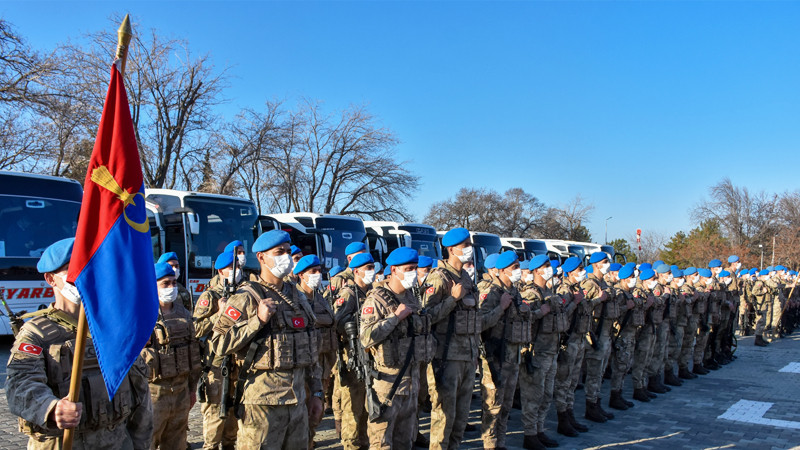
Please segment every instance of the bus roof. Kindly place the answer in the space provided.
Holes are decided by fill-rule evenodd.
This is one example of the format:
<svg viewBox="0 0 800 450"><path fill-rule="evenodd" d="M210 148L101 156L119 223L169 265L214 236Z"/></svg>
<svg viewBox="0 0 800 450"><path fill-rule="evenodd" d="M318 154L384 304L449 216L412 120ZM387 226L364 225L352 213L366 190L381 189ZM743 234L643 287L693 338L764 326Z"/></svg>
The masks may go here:
<svg viewBox="0 0 800 450"><path fill-rule="evenodd" d="M254 203L250 200L245 198L225 195L192 191L153 188L151 189L145 189L145 195L169 195L177 197L182 200L186 197L200 197L229 200L240 201L250 203Z"/></svg>
<svg viewBox="0 0 800 450"><path fill-rule="evenodd" d="M81 185L78 181L68 178L8 171L0 171L0 180L5 181L0 184L2 188L0 194L9 195L20 195L30 197L46 198L78 202L82 202L83 190Z"/></svg>
<svg viewBox="0 0 800 450"><path fill-rule="evenodd" d="M358 222L363 224L363 221L359 217L330 214L324 214L309 212L296 212L292 213L286 213L268 214L267 216L285 224L290 225L304 233L305 233L307 228L310 228L302 222L308 222L300 219L310 219L315 223L317 219L322 217L329 218L333 218L343 220L348 220Z"/></svg>

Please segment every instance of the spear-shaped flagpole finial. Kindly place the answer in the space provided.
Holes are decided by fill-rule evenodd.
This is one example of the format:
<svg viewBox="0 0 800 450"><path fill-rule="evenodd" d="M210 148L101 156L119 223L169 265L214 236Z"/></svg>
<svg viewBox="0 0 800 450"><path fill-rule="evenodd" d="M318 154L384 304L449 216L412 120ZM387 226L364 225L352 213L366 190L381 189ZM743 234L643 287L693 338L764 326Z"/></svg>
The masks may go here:
<svg viewBox="0 0 800 450"><path fill-rule="evenodd" d="M127 13L124 19L118 30L118 44L116 54L116 58L120 60L120 73L124 76L129 44L133 35L132 34L132 28L130 22L129 16Z"/></svg>

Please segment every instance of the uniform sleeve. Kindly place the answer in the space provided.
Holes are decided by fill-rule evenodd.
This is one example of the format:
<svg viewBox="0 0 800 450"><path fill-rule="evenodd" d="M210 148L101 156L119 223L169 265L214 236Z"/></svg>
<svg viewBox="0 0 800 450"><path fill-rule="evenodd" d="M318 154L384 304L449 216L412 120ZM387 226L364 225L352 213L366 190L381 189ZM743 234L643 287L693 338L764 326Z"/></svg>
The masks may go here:
<svg viewBox="0 0 800 450"><path fill-rule="evenodd" d="M199 298L192 315L195 329L195 335L197 338L210 337L215 323L219 315L219 309L217 305L218 298L212 294L212 291L206 290Z"/></svg>
<svg viewBox="0 0 800 450"><path fill-rule="evenodd" d="M220 315L213 329L210 348L218 355L225 356L235 353L248 345L263 326L257 316L257 311L259 300L253 297L250 293L239 291L227 301L225 310Z"/></svg>
<svg viewBox="0 0 800 450"><path fill-rule="evenodd" d="M135 450L146 450L150 448L154 429L152 405L152 401L150 395L148 381L148 368L142 358L138 358L130 370L129 375L136 397L138 405L133 409L127 423L127 431L131 439Z"/></svg>
<svg viewBox="0 0 800 450"><path fill-rule="evenodd" d="M11 413L42 427L54 428L56 424L52 423L48 427L47 420L59 400L48 385L45 364L45 354L47 350L39 337L29 331L23 326L22 330L13 344L9 361L7 365L6 395L9 409Z"/></svg>
<svg viewBox="0 0 800 450"><path fill-rule="evenodd" d="M346 335L344 327L346 323L355 321L356 315L358 312L359 305L356 297L351 289L343 289L338 291L334 301L334 318L337 330L340 335Z"/></svg>
<svg viewBox="0 0 800 450"><path fill-rule="evenodd" d="M379 344L388 337L397 326L400 321L393 311L389 311L384 305L377 301L370 295L365 302L361 312L361 319L360 340L364 348L370 348Z"/></svg>
<svg viewBox="0 0 800 450"><path fill-rule="evenodd" d="M196 392L198 382L203 371L202 365L189 373L188 381L190 390L190 392ZM193 325L190 320L189 324L193 331L192 333L194 346L198 344L198 339L196 336L196 332L194 329L194 324Z"/></svg>
<svg viewBox="0 0 800 450"><path fill-rule="evenodd" d="M482 331L488 330L493 327L498 323L504 312L500 300L503 292L499 289L495 289L491 287L485 292L480 294L479 310L481 315Z"/></svg>
<svg viewBox="0 0 800 450"><path fill-rule="evenodd" d="M191 312L193 309L193 302L192 295L182 284L178 283L178 294L185 309Z"/></svg>
<svg viewBox="0 0 800 450"><path fill-rule="evenodd" d="M541 307L544 302L544 298L540 294L538 290L534 288L530 288L520 292L522 299L529 305L531 309L531 313L534 320L539 320L546 315L541 312Z"/></svg>
<svg viewBox="0 0 800 450"><path fill-rule="evenodd" d="M431 318L432 324L435 324L447 318L456 306L457 300L451 296L449 281L445 279L438 271L434 271L429 275L427 279L430 285L423 293L422 302L423 306Z"/></svg>

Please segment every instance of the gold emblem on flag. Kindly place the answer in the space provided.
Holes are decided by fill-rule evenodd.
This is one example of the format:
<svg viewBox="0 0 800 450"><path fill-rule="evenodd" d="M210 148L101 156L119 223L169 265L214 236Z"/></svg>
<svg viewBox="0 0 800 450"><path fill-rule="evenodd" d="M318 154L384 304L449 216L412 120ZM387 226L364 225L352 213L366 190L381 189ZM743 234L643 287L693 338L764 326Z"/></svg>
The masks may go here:
<svg viewBox="0 0 800 450"><path fill-rule="evenodd" d="M105 166L100 166L93 170L91 176L91 180L98 185L108 190L114 194L124 203L123 210L123 215L126 222L135 230L144 233L149 232L149 223L146 217L142 223L131 220L127 215L126 210L127 206L132 205L136 206L135 199L137 195L142 197L142 201L145 200L142 192L131 193L121 188L112 175Z"/></svg>

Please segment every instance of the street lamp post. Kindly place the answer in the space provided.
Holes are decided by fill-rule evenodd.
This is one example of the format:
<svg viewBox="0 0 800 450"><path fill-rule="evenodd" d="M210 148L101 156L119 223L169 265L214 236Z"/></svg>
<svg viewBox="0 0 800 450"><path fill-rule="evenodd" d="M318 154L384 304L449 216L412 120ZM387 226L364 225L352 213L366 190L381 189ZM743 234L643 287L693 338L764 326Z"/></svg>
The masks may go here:
<svg viewBox="0 0 800 450"><path fill-rule="evenodd" d="M605 219L605 243L607 246L608 242L607 235L607 230L608 220L612 219L614 217L609 217Z"/></svg>
<svg viewBox="0 0 800 450"><path fill-rule="evenodd" d="M763 270L763 245L759 244L760 252L761 252L760 265L760 269L758 270Z"/></svg>

